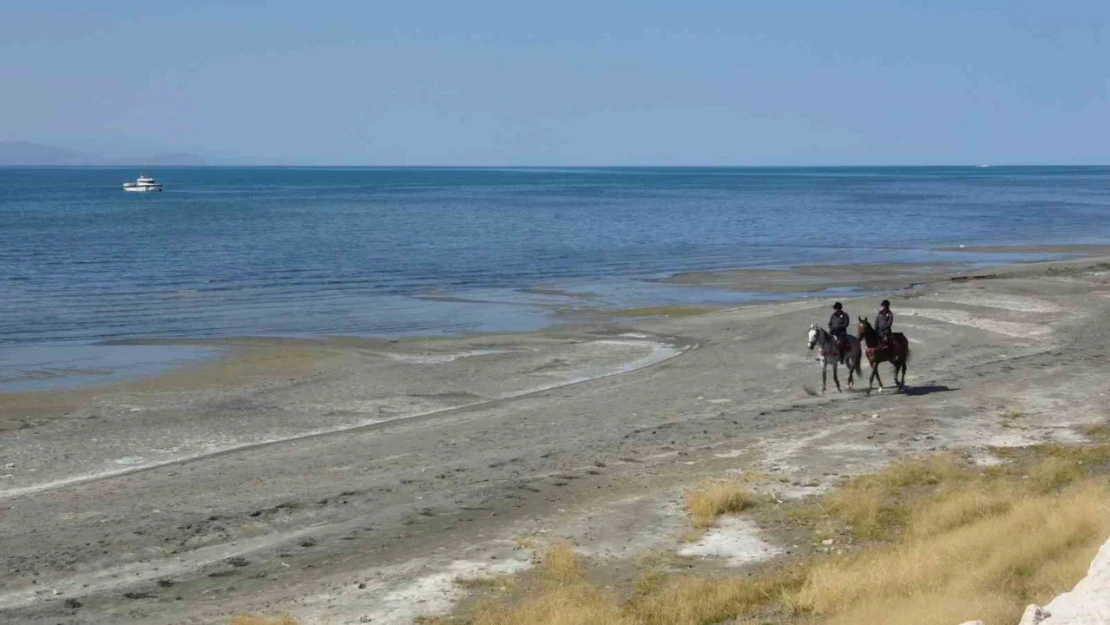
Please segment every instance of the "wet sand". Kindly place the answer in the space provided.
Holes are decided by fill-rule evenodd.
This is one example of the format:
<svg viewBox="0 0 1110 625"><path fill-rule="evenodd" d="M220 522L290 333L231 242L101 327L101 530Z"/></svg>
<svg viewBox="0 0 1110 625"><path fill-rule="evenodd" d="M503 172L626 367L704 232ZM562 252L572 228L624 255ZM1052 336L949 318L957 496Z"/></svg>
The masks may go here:
<svg viewBox="0 0 1110 625"><path fill-rule="evenodd" d="M184 342L224 350L226 356L153 378L94 388L0 395L0 547L6 568L0 595L0 621L25 623L213 623L241 611L288 611L312 623L408 623L414 616L442 611L463 594L453 579L528 567L532 545L566 537L595 558L619 564L654 549L681 550L680 489L698 479L742 471L764 471L782 482L782 497L819 492L846 474L868 470L910 451L953 449L990 463L990 447L1081 440L1080 426L1106 420L1108 338L1092 331L1110 319L1110 260L1094 258L987 269L942 266L848 267L833 271L735 272L712 278L748 291L788 282L858 289L891 289L899 330L908 333L915 351L905 394L852 392L819 394L820 373L805 345L807 328L827 320L829 297L721 309L695 315L611 315L580 327L534 333L404 341L262 339ZM875 300L837 296L852 315L872 314ZM693 559L691 566L728 568L733 558ZM1019 424L999 416L1016 408L1024 414Z"/></svg>
<svg viewBox="0 0 1110 625"><path fill-rule="evenodd" d="M1110 255L1110 245L1094 244L1054 244L1052 245L1024 245L994 246L969 246L938 248L934 251L994 254L1061 254L1078 256L1095 257Z"/></svg>
<svg viewBox="0 0 1110 625"><path fill-rule="evenodd" d="M974 268L972 264L942 263L892 263L879 265L846 264L842 265L806 266L784 269L747 269L717 272L699 272L679 274L668 279L671 284L708 287L755 293L808 293L826 291L862 292L882 290L900 290Z"/></svg>

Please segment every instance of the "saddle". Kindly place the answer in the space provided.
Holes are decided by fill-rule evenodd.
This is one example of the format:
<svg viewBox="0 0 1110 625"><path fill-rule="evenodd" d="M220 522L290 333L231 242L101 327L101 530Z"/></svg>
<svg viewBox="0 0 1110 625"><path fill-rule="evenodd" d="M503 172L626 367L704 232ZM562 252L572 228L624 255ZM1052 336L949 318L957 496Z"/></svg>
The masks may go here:
<svg viewBox="0 0 1110 625"><path fill-rule="evenodd" d="M892 332L889 338L881 337L879 344L875 347L868 347L866 351L869 358L876 354L887 353L900 349L900 343L897 339L905 335L899 332Z"/></svg>

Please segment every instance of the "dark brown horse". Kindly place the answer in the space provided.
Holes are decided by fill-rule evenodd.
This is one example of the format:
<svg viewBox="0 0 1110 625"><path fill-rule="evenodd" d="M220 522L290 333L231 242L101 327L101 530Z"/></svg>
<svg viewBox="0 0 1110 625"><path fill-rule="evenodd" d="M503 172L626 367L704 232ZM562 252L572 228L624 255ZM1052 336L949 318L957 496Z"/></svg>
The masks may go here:
<svg viewBox="0 0 1110 625"><path fill-rule="evenodd" d="M881 393L884 387L877 366L883 362L890 362L894 368L895 383L900 390L904 388L907 365L912 355L908 340L903 333L893 333L889 342L882 342L879 334L871 325L867 317L859 317L858 334L861 343L865 344L865 353L868 359L872 371L869 381L869 393L874 381L878 379ZM901 372L901 380L898 379Z"/></svg>

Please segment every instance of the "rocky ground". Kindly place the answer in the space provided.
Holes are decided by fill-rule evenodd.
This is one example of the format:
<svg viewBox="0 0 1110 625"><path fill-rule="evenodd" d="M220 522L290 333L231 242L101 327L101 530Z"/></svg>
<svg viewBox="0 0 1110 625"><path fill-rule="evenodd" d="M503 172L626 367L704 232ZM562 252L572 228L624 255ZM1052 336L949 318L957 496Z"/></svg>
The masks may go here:
<svg viewBox="0 0 1110 625"><path fill-rule="evenodd" d="M738 526L692 546L680 537L687 526L679 504L683 489L696 480L752 470L772 475L783 498L820 492L845 475L874 468L908 452L951 449L991 464L990 448L1082 439L1081 426L1107 419L1110 265L1097 259L1032 265L943 277L890 298L915 352L905 393L819 392L821 374L805 344L808 324L827 320L830 301L816 299L729 309L684 318L653 318L527 335L493 335L454 340L385 342L344 339L313 341L252 340L216 342L228 356L162 377L97 389L0 396L0 547L4 568L0 621L18 623L213 623L241 611L287 611L315 623L408 623L415 616L443 611L466 593L455 580L527 568L533 546L565 537L622 576L622 563L650 551L690 549L691 566L728 567L797 548L788 536L762 535ZM875 299L843 301L852 315L872 314Z"/></svg>

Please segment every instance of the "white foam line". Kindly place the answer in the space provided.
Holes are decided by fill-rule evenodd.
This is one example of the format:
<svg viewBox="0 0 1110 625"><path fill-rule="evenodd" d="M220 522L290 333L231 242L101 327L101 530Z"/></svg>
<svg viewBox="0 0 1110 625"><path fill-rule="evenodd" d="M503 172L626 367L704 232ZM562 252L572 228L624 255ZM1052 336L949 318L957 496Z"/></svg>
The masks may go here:
<svg viewBox="0 0 1110 625"><path fill-rule="evenodd" d="M600 379L633 371L654 365L679 355L690 348L681 349L662 343L652 342L652 352L642 358L628 362L614 370L607 373L575 377L550 384L532 388L524 391L520 391L501 396L500 399L509 399L520 396L593 380ZM636 346L642 345L644 341L632 341L600 340L593 343L605 345Z"/></svg>
<svg viewBox="0 0 1110 625"><path fill-rule="evenodd" d="M98 480L126 475L163 466L188 462L210 456L279 443L296 441L355 430L380 423L406 420L451 411L482 406L498 401L517 398L536 393L626 373L654 365L689 351L694 347L678 348L659 342L651 342L652 352L647 356L627 363L613 371L592 376L578 377L546 385L526 389L501 396L495 399L414 413L393 418L369 420L335 428L324 428L290 436L272 438L214 449L124 468L70 477L43 483L0 491L0 501ZM637 345L645 341L595 341L605 344Z"/></svg>

